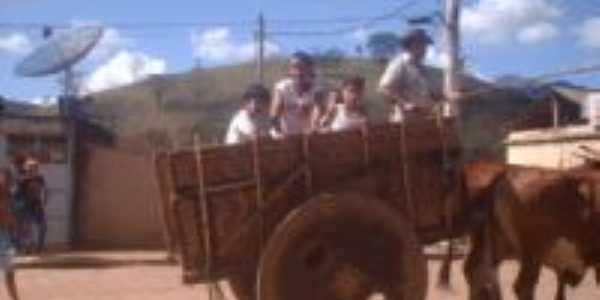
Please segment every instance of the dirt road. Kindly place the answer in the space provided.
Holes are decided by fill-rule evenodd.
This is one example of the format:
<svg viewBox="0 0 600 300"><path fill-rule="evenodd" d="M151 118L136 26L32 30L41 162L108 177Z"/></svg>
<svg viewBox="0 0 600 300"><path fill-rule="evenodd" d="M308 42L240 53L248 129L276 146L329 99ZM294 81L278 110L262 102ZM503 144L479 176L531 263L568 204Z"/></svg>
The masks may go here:
<svg viewBox="0 0 600 300"><path fill-rule="evenodd" d="M178 268L167 264L163 261L163 254L155 252L112 253L75 254L52 256L48 256L43 259L30 258L22 259L17 275L18 284L23 300L39 299L48 300L119 300L124 299L165 300L196 300L208 299L204 286L181 286ZM434 261L429 262L430 284L428 299L466 299L466 285L461 273L462 262L457 261L454 266L453 289L449 291L438 290L435 286L435 278L439 264ZM593 278L589 276L579 289L569 292L570 299L600 299L600 289L596 288ZM501 270L501 280L505 299L512 299L511 283L516 274L517 265L512 262L503 266ZM537 299L552 299L555 289L555 279L552 273L545 271L538 288ZM4 289L0 287L0 299L8 299ZM234 299L226 288L227 299Z"/></svg>

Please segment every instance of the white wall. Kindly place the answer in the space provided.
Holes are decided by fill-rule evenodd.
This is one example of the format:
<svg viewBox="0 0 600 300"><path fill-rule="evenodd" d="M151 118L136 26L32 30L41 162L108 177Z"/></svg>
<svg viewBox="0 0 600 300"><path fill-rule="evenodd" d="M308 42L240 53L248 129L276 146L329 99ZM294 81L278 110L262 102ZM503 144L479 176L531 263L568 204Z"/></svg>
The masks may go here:
<svg viewBox="0 0 600 300"><path fill-rule="evenodd" d="M49 191L49 201L47 205L46 210L48 221L47 246L52 247L64 248L68 246L70 241L71 209L71 195L72 191L71 184L71 172L68 164L42 164L39 169L46 181Z"/></svg>
<svg viewBox="0 0 600 300"><path fill-rule="evenodd" d="M46 208L48 223L47 246L62 248L69 246L70 236L71 202L72 185L70 168L68 164L40 164L40 171L47 183L49 190L49 202ZM7 166L11 163L7 155L7 141L5 137L0 134L0 167Z"/></svg>
<svg viewBox="0 0 600 300"><path fill-rule="evenodd" d="M507 159L508 163L515 164L563 169L569 168L583 164L585 160L577 153L582 153L581 146L586 146L600 151L600 133L587 126L574 126L555 129L534 130L515 132L511 133L507 141Z"/></svg>

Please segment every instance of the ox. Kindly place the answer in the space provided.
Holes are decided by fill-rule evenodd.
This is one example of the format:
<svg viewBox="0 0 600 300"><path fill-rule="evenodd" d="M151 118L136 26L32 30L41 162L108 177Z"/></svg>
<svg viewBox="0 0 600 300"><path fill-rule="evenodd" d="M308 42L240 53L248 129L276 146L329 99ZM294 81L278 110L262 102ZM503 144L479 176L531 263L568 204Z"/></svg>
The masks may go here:
<svg viewBox="0 0 600 300"><path fill-rule="evenodd" d="M595 241L596 232L600 228L598 207L595 203L595 193L594 182L598 182L598 174L584 170L560 171L514 166L497 163L473 163L463 169L468 200L485 208L473 219L480 219L469 230L472 240L472 249L465 264L465 274L470 287L470 299L500 299L496 269L503 260L513 258L518 259L522 265L513 289L520 300L533 299L533 293L542 265L548 266L557 273L560 281L557 299L564 297L564 284L576 285L580 282L589 266L597 265L600 258L600 241Z"/></svg>

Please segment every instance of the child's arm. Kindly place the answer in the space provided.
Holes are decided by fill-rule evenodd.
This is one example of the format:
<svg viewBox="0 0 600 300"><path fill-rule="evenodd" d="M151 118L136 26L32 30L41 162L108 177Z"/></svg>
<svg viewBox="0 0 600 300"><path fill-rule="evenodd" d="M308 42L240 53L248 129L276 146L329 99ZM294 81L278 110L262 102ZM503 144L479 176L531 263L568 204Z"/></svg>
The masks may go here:
<svg viewBox="0 0 600 300"><path fill-rule="evenodd" d="M323 92L318 92L315 94L314 103L310 117L310 132L314 132L319 131L322 127L322 122L324 118L328 108L328 99Z"/></svg>
<svg viewBox="0 0 600 300"><path fill-rule="evenodd" d="M321 118L320 119L320 127L323 128L328 128L334 120L337 110L336 111L337 99L338 95L337 92L332 92L327 100L327 101L324 112Z"/></svg>

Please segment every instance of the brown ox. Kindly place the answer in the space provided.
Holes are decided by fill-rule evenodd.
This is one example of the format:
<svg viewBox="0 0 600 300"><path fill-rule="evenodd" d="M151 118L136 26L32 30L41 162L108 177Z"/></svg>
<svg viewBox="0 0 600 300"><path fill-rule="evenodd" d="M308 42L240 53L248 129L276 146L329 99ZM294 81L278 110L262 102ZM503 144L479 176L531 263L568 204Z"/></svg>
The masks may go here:
<svg viewBox="0 0 600 300"><path fill-rule="evenodd" d="M470 229L472 240L472 249L465 264L465 274L470 287L470 299L501 299L497 283L496 267L505 259L514 258L521 262L521 269L513 288L519 300L533 299L533 292L539 276L541 265L546 265L557 273L561 282L574 285L580 282L589 266L596 265L600 256L600 242L594 240L598 227L598 210L593 201L595 189L593 184L597 179L597 175L591 172L579 170L565 172L492 163L477 163L466 166L464 172L469 200L487 207L479 223L479 227ZM488 185L484 188L475 188L471 182ZM557 297L564 297L560 289ZM479 190L479 194L471 193Z"/></svg>

